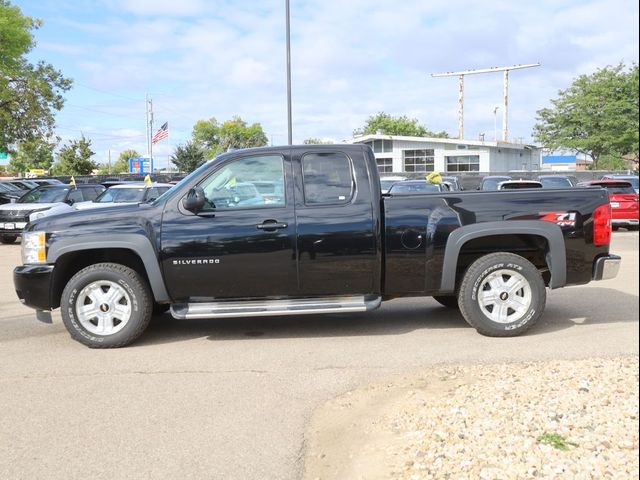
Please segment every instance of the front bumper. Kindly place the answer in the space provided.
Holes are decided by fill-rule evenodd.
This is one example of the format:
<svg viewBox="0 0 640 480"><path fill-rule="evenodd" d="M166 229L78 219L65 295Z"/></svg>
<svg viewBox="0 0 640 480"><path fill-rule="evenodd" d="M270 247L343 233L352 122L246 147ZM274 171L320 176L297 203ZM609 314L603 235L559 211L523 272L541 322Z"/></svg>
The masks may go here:
<svg viewBox="0 0 640 480"><path fill-rule="evenodd" d="M620 267L621 257L613 254L609 254L598 258L594 261L593 272L593 280L605 280L615 278L617 275Z"/></svg>
<svg viewBox="0 0 640 480"><path fill-rule="evenodd" d="M18 297L23 304L37 310L51 310L52 306L51 299L51 289L53 277L54 265L23 265L15 268L13 273L14 285Z"/></svg>

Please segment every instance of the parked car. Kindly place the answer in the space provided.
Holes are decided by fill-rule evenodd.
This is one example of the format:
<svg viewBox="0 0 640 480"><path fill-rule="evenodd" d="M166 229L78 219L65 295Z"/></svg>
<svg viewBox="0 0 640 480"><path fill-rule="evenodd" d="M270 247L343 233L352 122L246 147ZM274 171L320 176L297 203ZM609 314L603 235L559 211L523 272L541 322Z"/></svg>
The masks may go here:
<svg viewBox="0 0 640 480"><path fill-rule="evenodd" d="M23 190L19 189L11 184L3 182L0 182L0 204L14 203L18 199L26 192Z"/></svg>
<svg viewBox="0 0 640 480"><path fill-rule="evenodd" d="M428 182L425 180L405 180L407 181L398 182L392 185L388 193L392 195L403 194L439 193L449 191L449 186L443 183L438 183L436 184Z"/></svg>
<svg viewBox="0 0 640 480"><path fill-rule="evenodd" d="M13 270L15 292L23 304L36 310L38 319L51 323L51 310L59 308L62 320L72 338L92 348L113 348L128 345L144 332L156 307L169 307L173 318L186 319L362 312L378 308L382 301L400 297L431 296L446 307L459 308L464 319L481 334L498 337L516 336L532 328L544 313L547 286L552 289L615 277L622 259L609 253L611 236L609 199L603 189L574 189L550 195L541 189L506 192L436 192L426 195L381 195L375 155L369 146L341 144L254 148L227 152L204 164L155 202L112 208L107 216L91 210L45 218L29 223L23 233L22 264ZM241 198L245 186L250 200L260 195L251 181L282 181L286 195L281 204L243 203L220 193L227 189Z"/></svg>
<svg viewBox="0 0 640 480"><path fill-rule="evenodd" d="M108 207L116 204L139 203L151 202L174 186L173 185L161 183L152 183L149 187L143 182L132 182L115 185L102 192L99 196L92 201L78 203L74 206L78 210Z"/></svg>
<svg viewBox="0 0 640 480"><path fill-rule="evenodd" d="M542 185L543 188L549 189L553 189L570 188L575 187L570 177L562 175L538 175L538 180Z"/></svg>
<svg viewBox="0 0 640 480"><path fill-rule="evenodd" d="M602 177L602 180L619 180L626 181L630 182L636 193L639 193L639 179L638 175L624 175L610 174Z"/></svg>
<svg viewBox="0 0 640 480"><path fill-rule="evenodd" d="M50 216L76 211L100 208L112 207L134 203L142 203L151 202L170 189L174 185L158 183L154 183L149 187L143 182L128 182L121 184L115 185L105 190L97 197L91 201L78 202L71 204L65 203L61 203L45 211L38 212L30 214L30 221Z"/></svg>
<svg viewBox="0 0 640 480"><path fill-rule="evenodd" d="M30 219L30 215L39 212L43 212L61 203L70 204L77 202L95 199L105 188L100 185L85 184L74 186L64 184L58 185L40 186L26 193L14 203L0 205L0 243L14 243Z"/></svg>
<svg viewBox="0 0 640 480"><path fill-rule="evenodd" d="M451 191L461 191L465 189L460 185L459 180L457 177L453 176L443 176L441 177L443 182L448 184L450 188Z"/></svg>
<svg viewBox="0 0 640 480"><path fill-rule="evenodd" d="M481 181L481 185L476 189L481 190L498 190L498 187L501 182L507 181L513 178L509 176L485 176Z"/></svg>
<svg viewBox="0 0 640 480"><path fill-rule="evenodd" d="M384 177L380 177L381 193L385 194L389 193L391 186L398 182L405 181L407 178L400 176L386 176Z"/></svg>
<svg viewBox="0 0 640 480"><path fill-rule="evenodd" d="M284 202L284 186L283 182L269 181L254 181L253 184L263 199L265 204L279 204Z"/></svg>
<svg viewBox="0 0 640 480"><path fill-rule="evenodd" d="M64 183L59 180L55 179L44 179L36 178L34 179L30 179L31 182L35 183L40 186L43 185L60 185Z"/></svg>
<svg viewBox="0 0 640 480"><path fill-rule="evenodd" d="M622 226L632 230L638 230L639 222L639 198L638 194L630 182L618 180L595 180L591 181L578 183L578 187L601 187L606 189L609 197L612 213L612 218L611 223L614 230Z"/></svg>
<svg viewBox="0 0 640 480"><path fill-rule="evenodd" d="M500 182L498 186L498 190L511 190L522 189L543 188L542 183L538 181L526 180L519 179L521 180L509 180Z"/></svg>
<svg viewBox="0 0 640 480"><path fill-rule="evenodd" d="M1 182L6 183L13 185L21 190L26 191L32 190L33 189L39 186L38 184L31 180L24 180L15 179L11 180L4 180Z"/></svg>

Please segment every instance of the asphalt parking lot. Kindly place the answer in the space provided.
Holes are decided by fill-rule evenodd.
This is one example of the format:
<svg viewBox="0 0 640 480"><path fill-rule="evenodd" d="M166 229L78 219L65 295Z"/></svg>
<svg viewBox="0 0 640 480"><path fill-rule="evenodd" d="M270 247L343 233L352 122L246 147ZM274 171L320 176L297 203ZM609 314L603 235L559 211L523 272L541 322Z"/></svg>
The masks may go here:
<svg viewBox="0 0 640 480"><path fill-rule="evenodd" d="M166 315L155 319L143 338L128 349L93 351L70 339L56 311L53 326L37 323L33 312L19 304L12 287L11 270L19 261L20 245L0 245L0 469L3 478L105 478L161 478L290 479L302 476L306 429L313 410L331 398L361 384L446 363L470 364L553 359L569 359L638 354L638 232L616 231L611 251L624 257L618 279L548 292L547 309L541 322L525 336L505 339L481 337L462 318L429 299L393 300L374 313L240 319L177 321Z"/></svg>

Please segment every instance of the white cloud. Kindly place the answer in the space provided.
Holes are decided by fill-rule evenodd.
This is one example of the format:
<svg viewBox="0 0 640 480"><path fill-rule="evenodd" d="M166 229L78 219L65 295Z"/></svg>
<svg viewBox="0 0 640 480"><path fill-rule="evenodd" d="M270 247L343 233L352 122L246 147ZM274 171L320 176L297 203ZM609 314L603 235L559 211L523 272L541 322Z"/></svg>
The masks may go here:
<svg viewBox="0 0 640 480"><path fill-rule="evenodd" d="M294 139L301 142L305 137L346 138L376 111L414 116L433 130L457 131L457 78L431 78L429 73L541 61L543 67L511 73L510 92L510 128L514 136L529 138L537 110L579 75L609 64L638 61L638 4L627 0L548 0L526 3L501 0L487 4L456 0L393 2L369 0L313 0L292 3L292 44ZM140 106L116 95L143 99L147 91L154 97L157 121L171 121L171 142L158 147L160 151L188 138L194 121L213 116L222 121L238 114L250 122L261 122L268 135L286 140L284 13L281 2L229 2L142 0L104 0L102 17L74 18L69 4L58 25L65 26L40 45L70 57L63 70L81 83L113 95L77 88L70 94L69 104L100 105L112 114L69 109L60 123L92 123L99 128L125 127L144 131L144 108ZM471 139L481 132L493 138L493 107L502 103L502 75L477 75L466 77L465 130ZM64 53L64 44L88 52L79 62L71 48ZM115 149L132 140L114 142ZM96 137L95 142L102 147L108 144Z"/></svg>

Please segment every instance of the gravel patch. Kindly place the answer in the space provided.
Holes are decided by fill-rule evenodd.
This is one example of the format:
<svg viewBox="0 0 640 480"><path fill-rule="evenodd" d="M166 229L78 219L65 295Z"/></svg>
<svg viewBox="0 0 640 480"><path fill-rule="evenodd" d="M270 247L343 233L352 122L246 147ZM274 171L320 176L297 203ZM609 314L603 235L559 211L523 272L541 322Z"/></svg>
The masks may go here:
<svg viewBox="0 0 640 480"><path fill-rule="evenodd" d="M422 376L407 377L395 383L368 387L347 394L324 407L328 414L320 417L326 419L337 414L345 416L341 422L342 430L334 424L331 439L337 449L322 443L322 422L315 425L316 435L311 437L312 455L322 452L323 469L312 464L307 470L307 478L348 478L451 479L637 479L639 466L638 435L638 356L617 358L508 364L442 367ZM341 444L340 435L349 439L350 445ZM364 410L372 413L363 418ZM378 396L378 403L370 398Z"/></svg>

